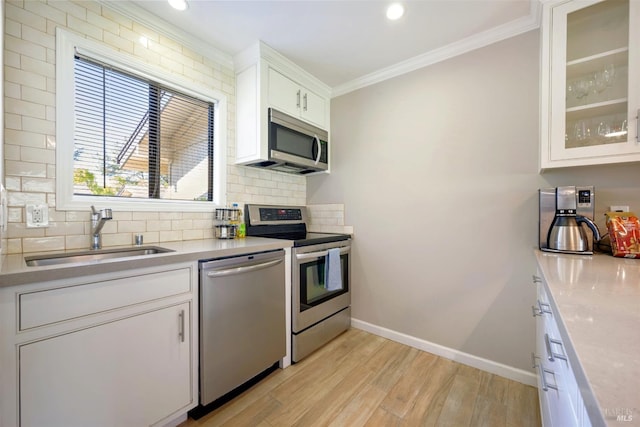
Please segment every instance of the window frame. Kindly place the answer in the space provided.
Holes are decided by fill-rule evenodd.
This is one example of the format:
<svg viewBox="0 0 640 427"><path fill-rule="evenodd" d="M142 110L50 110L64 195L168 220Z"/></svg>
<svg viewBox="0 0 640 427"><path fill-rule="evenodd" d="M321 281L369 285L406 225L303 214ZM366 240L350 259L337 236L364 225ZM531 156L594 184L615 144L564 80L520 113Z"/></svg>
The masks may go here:
<svg viewBox="0 0 640 427"><path fill-rule="evenodd" d="M128 211L210 212L216 207L226 205L226 193L227 99L226 95L214 89L205 87L165 71L161 67L145 63L135 56L116 51L105 45L81 37L58 27L56 34L56 210L87 210L93 205L107 207L115 210ZM144 79L153 81L168 88L214 104L215 108L214 121L214 170L213 201L192 201L160 199L133 199L105 196L77 195L73 193L73 157L75 128L74 96L75 84L74 59L76 52Z"/></svg>

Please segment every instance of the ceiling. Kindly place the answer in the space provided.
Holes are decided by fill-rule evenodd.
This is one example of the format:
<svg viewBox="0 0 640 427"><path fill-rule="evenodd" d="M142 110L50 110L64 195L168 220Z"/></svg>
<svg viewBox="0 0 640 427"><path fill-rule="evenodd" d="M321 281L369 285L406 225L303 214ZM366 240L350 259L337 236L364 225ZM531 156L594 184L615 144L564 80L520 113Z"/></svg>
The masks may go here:
<svg viewBox="0 0 640 427"><path fill-rule="evenodd" d="M367 0L325 0L321 1L299 0L242 0L228 1L206 0L189 0L189 8L182 12L174 11L165 0L135 0L134 4L189 34L233 56L260 40L268 45L331 87L336 88L411 59L455 45L483 35L494 33L503 38L530 29L537 8L532 6L530 0L404 0L405 15L397 21L388 21L385 16L385 8L391 1Z"/></svg>

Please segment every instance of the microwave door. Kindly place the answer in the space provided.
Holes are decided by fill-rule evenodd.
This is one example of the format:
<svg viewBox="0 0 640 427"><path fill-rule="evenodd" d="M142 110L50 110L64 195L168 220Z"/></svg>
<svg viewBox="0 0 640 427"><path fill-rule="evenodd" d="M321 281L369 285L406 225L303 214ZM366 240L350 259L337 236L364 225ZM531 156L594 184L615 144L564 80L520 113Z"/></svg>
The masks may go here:
<svg viewBox="0 0 640 427"><path fill-rule="evenodd" d="M272 123L270 143L270 157L273 159L299 165L317 170L327 170L327 154L326 141L322 141L319 137L306 135L285 127Z"/></svg>

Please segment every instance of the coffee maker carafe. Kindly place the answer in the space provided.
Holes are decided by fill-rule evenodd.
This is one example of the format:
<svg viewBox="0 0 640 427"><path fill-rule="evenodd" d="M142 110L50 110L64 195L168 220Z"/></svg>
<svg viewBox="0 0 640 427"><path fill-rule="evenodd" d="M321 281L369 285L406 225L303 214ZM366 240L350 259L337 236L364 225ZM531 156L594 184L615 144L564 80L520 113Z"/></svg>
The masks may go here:
<svg viewBox="0 0 640 427"><path fill-rule="evenodd" d="M600 238L599 230L594 222L594 190L592 186L581 187L569 186L539 190L540 213L539 230L539 248L544 251L578 254L593 254L593 246Z"/></svg>

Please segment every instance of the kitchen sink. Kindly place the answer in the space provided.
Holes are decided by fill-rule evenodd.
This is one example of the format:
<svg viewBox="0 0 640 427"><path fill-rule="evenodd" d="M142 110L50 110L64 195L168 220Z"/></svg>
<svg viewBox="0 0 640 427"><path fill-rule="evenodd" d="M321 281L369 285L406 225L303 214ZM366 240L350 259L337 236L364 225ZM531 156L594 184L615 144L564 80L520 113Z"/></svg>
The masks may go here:
<svg viewBox="0 0 640 427"><path fill-rule="evenodd" d="M109 259L158 254L162 253L173 252L173 250L154 246L146 246L144 247L123 248L117 249L91 250L68 253L47 255L31 256L25 257L26 266L47 266L74 263L97 261Z"/></svg>

